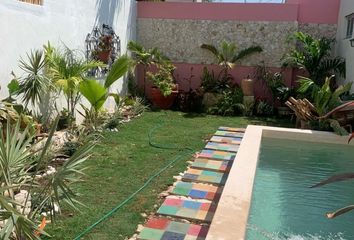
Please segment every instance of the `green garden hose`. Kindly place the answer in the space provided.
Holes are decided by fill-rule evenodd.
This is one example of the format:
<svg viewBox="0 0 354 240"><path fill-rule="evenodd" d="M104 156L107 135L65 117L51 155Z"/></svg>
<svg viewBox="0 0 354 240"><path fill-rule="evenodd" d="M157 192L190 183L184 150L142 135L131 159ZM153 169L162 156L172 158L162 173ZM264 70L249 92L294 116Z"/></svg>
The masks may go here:
<svg viewBox="0 0 354 240"><path fill-rule="evenodd" d="M111 210L104 215L97 221L91 225L75 237L74 240L79 240L85 235L92 231L95 227L104 221L111 216L121 208L125 205L139 193L144 189L157 177L166 170L172 166L179 161L183 159L189 155L191 155L195 152L193 149L186 147L181 147L162 145L157 144L152 141L152 137L156 130L164 125L164 121L159 121L159 123L150 130L148 134L149 142L149 146L156 148L170 150L177 150L181 152L176 156L166 165L149 178L140 188L133 193L127 198ZM167 112L166 115L167 117Z"/></svg>

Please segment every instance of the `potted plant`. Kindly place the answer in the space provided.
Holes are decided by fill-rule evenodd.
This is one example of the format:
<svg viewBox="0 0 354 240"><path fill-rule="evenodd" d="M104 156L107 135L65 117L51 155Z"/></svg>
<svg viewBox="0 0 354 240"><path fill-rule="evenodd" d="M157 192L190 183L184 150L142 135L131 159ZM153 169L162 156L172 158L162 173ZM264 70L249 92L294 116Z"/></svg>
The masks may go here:
<svg viewBox="0 0 354 240"><path fill-rule="evenodd" d="M112 36L110 35L103 35L99 38L99 42L97 46L97 47L94 52L95 59L99 60L106 64L108 63L111 56L112 46Z"/></svg>
<svg viewBox="0 0 354 240"><path fill-rule="evenodd" d="M287 116L291 114L291 110L289 107L285 105L285 102L288 101L289 98L295 95L295 89L290 87L283 86L276 88L277 92L277 99L279 100L280 104L281 105L277 107L278 115L283 116Z"/></svg>
<svg viewBox="0 0 354 240"><path fill-rule="evenodd" d="M175 68L169 60L165 60L156 64L157 68L157 72L153 73L151 72L147 72L147 77L153 84L151 91L151 100L154 106L158 107L162 109L169 109L173 104L177 96L178 92L178 85L174 83L173 72Z"/></svg>

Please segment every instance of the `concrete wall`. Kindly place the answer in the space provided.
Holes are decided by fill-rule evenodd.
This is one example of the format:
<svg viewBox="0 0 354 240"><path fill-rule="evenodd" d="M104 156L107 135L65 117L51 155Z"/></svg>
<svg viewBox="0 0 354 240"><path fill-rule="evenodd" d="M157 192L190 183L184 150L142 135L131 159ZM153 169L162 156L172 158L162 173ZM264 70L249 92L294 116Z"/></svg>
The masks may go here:
<svg viewBox="0 0 354 240"><path fill-rule="evenodd" d="M337 52L338 54L346 59L346 81L349 81L354 82L354 47L350 47L350 39L346 38L347 26L347 21L346 16L354 13L354 4L353 0L341 0L341 2L338 21L337 44ZM354 91L354 85L351 90ZM354 36L351 37L354 38Z"/></svg>
<svg viewBox="0 0 354 240"><path fill-rule="evenodd" d="M190 71L184 72L188 69L194 67L194 77L198 83L201 73L196 71L200 65L212 63L216 61L209 52L200 48L203 43L218 45L224 39L238 44L240 49L255 45L259 45L263 48L263 52L250 57L241 62L234 72L237 81L254 73L254 67L264 61L266 65L279 70L282 63L281 59L288 51L290 47L287 42L288 36L296 31L304 31L319 36L335 37L336 33L339 4L339 0L290 0L285 4L269 4L218 3L202 3L198 4L188 3L164 3L138 2L138 13L137 36L138 41L146 47L157 47L179 65L175 73L180 76L188 76ZM185 84L181 83L182 88L188 88ZM260 94L263 89L257 89ZM292 74L286 74L291 78Z"/></svg>
<svg viewBox="0 0 354 240"><path fill-rule="evenodd" d="M57 47L63 43L70 48L84 50L86 35L91 32L95 25L101 25L104 23L112 26L121 40L122 53L126 53L126 44L131 39L135 39L136 11L136 1L128 0L45 0L42 6L24 3L16 0L0 0L0 27L1 31L0 44L0 84L1 86L0 97L3 98L7 96L7 90L6 86L11 78L10 72L12 71L21 76L21 72L18 66L18 61L21 56L25 57L30 50L39 48L48 41ZM122 80L113 87L112 91L122 90Z"/></svg>

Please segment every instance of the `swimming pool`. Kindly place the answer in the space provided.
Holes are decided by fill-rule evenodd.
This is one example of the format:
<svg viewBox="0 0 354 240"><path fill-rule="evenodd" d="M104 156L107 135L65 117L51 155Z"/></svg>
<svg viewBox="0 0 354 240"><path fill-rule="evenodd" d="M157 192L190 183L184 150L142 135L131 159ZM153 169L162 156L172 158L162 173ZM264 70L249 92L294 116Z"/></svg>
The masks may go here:
<svg viewBox="0 0 354 240"><path fill-rule="evenodd" d="M249 125L247 129L226 183L208 233L206 240L321 240L332 240L354 239L354 212L331 220L326 219L325 213L354 203L354 182L343 182L314 189L310 189L309 187L337 173L354 171L354 147L347 144L347 137L341 137L332 133L307 130L290 129Z"/></svg>
<svg viewBox="0 0 354 240"><path fill-rule="evenodd" d="M354 239L354 213L349 213L332 220L326 218L325 213L354 203L354 181L343 182L316 188L309 187L333 175L354 170L354 147L347 145L330 144L281 139L262 138L260 155L257 168L247 229L246 240L288 239L325 240Z"/></svg>

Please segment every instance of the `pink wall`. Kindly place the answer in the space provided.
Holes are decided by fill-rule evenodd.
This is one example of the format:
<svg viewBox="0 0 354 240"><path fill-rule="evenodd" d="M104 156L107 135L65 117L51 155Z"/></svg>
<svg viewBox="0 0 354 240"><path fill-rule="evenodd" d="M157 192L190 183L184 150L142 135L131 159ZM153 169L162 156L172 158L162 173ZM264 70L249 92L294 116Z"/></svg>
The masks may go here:
<svg viewBox="0 0 354 240"><path fill-rule="evenodd" d="M298 15L298 21L301 23L318 23L337 24L340 5L340 0L287 0L287 4L298 4L299 8Z"/></svg>
<svg viewBox="0 0 354 240"><path fill-rule="evenodd" d="M168 2L138 2L138 18L151 18L174 19L192 19L215 20L228 20L251 21L298 21L302 23L321 23L336 24L338 17L340 0L287 0L286 4L260 4L254 3L250 4L238 3L190 3Z"/></svg>
<svg viewBox="0 0 354 240"><path fill-rule="evenodd" d="M253 4L231 3L190 3L168 2L161 2L157 3L151 2L138 2L138 18L154 18L171 19L220 20L230 20L253 21L296 21L298 13L298 6L293 4Z"/></svg>
<svg viewBox="0 0 354 240"><path fill-rule="evenodd" d="M175 63L176 69L174 74L176 81L179 85L179 89L182 90L187 91L191 88L196 89L200 87L202 72L205 65L209 71L213 70L216 76L220 72L221 68L217 65L191 64L179 63ZM229 72L234 78L235 82L240 85L242 79L249 76L255 80L255 76L256 68L254 67L237 66ZM254 88L256 97L260 97L265 98L269 100L271 99L271 95L264 82L265 81L256 81ZM283 73L284 79L287 86L293 86L294 84L292 81L293 77L293 73L292 69L286 69ZM143 79L140 77L144 75L141 67L138 67L138 75L140 76L138 84L141 87L143 87ZM149 87L151 87L151 84L148 80L146 83L146 92L149 97ZM279 72L282 70L279 68L269 68L267 69L273 72ZM191 79L191 74L193 76Z"/></svg>

